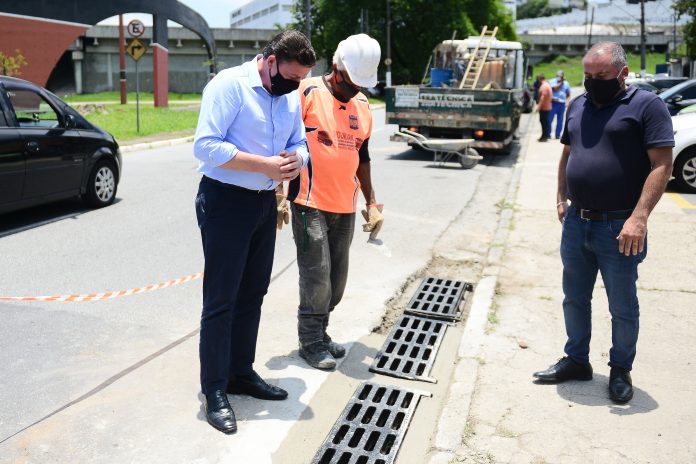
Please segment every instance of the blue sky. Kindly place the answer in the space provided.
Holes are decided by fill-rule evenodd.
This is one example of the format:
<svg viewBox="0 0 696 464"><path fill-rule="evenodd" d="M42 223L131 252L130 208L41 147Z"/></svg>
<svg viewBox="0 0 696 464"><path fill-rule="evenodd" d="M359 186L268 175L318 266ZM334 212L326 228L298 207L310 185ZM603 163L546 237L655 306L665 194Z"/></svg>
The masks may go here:
<svg viewBox="0 0 696 464"><path fill-rule="evenodd" d="M251 0L178 0L193 9L203 16L208 23L210 27L219 28L229 27L230 17L230 13L235 9L249 2ZM123 15L125 24L132 19L136 18L142 20L146 26L152 24L151 16L147 14L136 14ZM113 17L101 22L100 24L118 24L118 17Z"/></svg>

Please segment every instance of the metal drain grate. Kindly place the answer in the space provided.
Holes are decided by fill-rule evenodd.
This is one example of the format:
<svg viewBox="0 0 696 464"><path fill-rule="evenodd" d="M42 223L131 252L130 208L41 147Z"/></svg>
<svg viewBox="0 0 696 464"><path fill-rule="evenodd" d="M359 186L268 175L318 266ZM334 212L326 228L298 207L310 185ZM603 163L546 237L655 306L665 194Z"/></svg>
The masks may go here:
<svg viewBox="0 0 696 464"><path fill-rule="evenodd" d="M363 382L358 388L335 424L314 458L311 464L393 464L413 414L422 395L430 397L431 393L371 383Z"/></svg>
<svg viewBox="0 0 696 464"><path fill-rule="evenodd" d="M447 327L449 323L445 321L435 320L404 314L395 323L385 341L381 351L377 355L369 371L407 379L420 380L434 383L437 381L429 377L437 352L442 341Z"/></svg>
<svg viewBox="0 0 696 464"><path fill-rule="evenodd" d="M414 295L409 302L405 311L407 313L421 315L428 317L457 321L461 319L460 301L465 301L464 295L466 291L471 291L473 288L472 284L466 282L434 277L425 277L421 283Z"/></svg>

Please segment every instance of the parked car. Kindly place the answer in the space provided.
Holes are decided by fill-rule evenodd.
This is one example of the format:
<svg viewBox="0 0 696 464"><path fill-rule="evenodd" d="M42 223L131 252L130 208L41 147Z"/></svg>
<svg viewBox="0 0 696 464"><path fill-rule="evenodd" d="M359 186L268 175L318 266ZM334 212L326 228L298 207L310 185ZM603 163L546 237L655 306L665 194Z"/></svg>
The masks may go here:
<svg viewBox="0 0 696 464"><path fill-rule="evenodd" d="M89 122L74 109L46 89L27 81L0 75L0 213L6 212L80 195L89 206L102 207L113 203L121 173L122 160L118 144L112 135Z"/></svg>
<svg viewBox="0 0 696 464"><path fill-rule="evenodd" d="M646 83L650 84L656 88L661 92L674 86L684 82L688 80L688 77L662 76L657 76L649 77L645 79Z"/></svg>
<svg viewBox="0 0 696 464"><path fill-rule="evenodd" d="M655 94L657 94L661 91L658 88L649 83L642 80L636 80L632 82L631 81L630 86L645 90L646 90Z"/></svg>
<svg viewBox="0 0 696 464"><path fill-rule="evenodd" d="M672 118L675 142L675 146L673 150L673 174L676 183L680 190L690 193L696 193L696 113L693 112L674 116Z"/></svg>
<svg viewBox="0 0 696 464"><path fill-rule="evenodd" d="M671 115L675 115L682 109L693 104L696 104L696 79L692 79L676 85L664 91L658 95L666 104Z"/></svg>

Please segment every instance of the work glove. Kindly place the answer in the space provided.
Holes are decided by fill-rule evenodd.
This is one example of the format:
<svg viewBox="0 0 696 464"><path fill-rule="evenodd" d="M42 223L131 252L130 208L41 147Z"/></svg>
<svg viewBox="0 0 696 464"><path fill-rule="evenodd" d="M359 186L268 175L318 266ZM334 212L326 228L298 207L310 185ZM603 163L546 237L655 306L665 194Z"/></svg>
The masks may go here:
<svg viewBox="0 0 696 464"><path fill-rule="evenodd" d="M383 204L368 204L366 210L361 211L362 215L367 223L363 225L363 232L370 232L369 240L375 240L382 226L384 218L382 214L383 208Z"/></svg>
<svg viewBox="0 0 696 464"><path fill-rule="evenodd" d="M290 215L288 203L286 198L284 194L277 192L276 191L277 211L277 229L281 231L283 224L289 224Z"/></svg>

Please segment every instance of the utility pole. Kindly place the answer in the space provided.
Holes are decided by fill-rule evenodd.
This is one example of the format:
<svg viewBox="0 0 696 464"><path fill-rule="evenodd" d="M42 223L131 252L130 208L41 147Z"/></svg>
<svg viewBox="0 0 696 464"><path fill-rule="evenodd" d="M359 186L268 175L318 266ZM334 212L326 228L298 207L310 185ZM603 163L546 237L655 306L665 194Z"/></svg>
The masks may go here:
<svg viewBox="0 0 696 464"><path fill-rule="evenodd" d="M305 27L305 36L311 40L311 29L312 31L311 25L312 27L311 20L311 0L305 0L304 5L305 3L305 13L304 17Z"/></svg>
<svg viewBox="0 0 696 464"><path fill-rule="evenodd" d="M123 16L119 14L119 75L120 97L120 101L122 105L127 103L126 69L125 56L125 42L123 28Z"/></svg>
<svg viewBox="0 0 696 464"><path fill-rule="evenodd" d="M645 0L640 0L641 9L640 26L640 33L641 35L640 39L641 65L641 77L644 78L646 77L646 50L645 43L646 39L645 32L645 13L644 6Z"/></svg>
<svg viewBox="0 0 696 464"><path fill-rule="evenodd" d="M391 57L391 35L390 31L391 29L390 0L386 0L386 9L387 31L386 41L387 49L385 62L386 68L386 84L387 88L392 86L391 73L391 66L392 62Z"/></svg>
<svg viewBox="0 0 696 464"><path fill-rule="evenodd" d="M587 46L587 50L591 49L592 43L592 34L595 9L596 4L592 3L588 3L589 6L590 4L592 9L591 16L591 20L589 26L589 30Z"/></svg>

